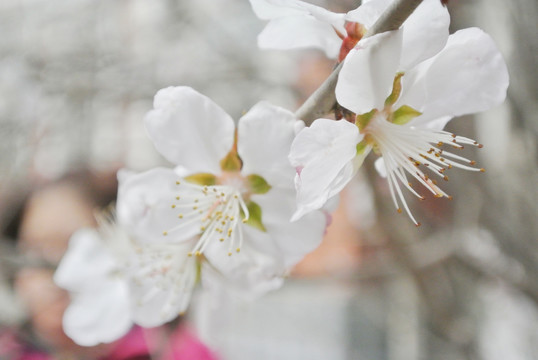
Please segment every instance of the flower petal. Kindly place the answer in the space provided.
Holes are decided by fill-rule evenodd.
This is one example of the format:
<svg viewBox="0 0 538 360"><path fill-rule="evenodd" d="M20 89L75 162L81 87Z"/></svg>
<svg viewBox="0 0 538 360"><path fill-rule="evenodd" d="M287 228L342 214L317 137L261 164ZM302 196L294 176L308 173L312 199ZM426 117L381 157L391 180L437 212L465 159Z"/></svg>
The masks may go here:
<svg viewBox="0 0 538 360"><path fill-rule="evenodd" d="M66 334L78 344L84 346L92 346L102 343L109 343L118 339L127 333L133 324L130 316L129 305L129 295L126 281L120 278L115 278L101 283L99 287L89 288L84 292L73 295L71 303L66 310L63 317L63 327ZM98 271L98 266L93 269Z"/></svg>
<svg viewBox="0 0 538 360"><path fill-rule="evenodd" d="M147 114L145 118L146 129L157 150L170 161L185 168L192 173L203 172L216 173L220 171L219 161L231 150L234 138L234 122L228 114L208 98L189 87L169 87L158 91L154 100L154 109Z"/></svg>
<svg viewBox="0 0 538 360"><path fill-rule="evenodd" d="M305 129L298 134L292 145L289 157L292 164L297 170L296 181L298 210L293 217L293 221L310 211L321 208L329 198L338 193L351 178L355 172L352 160L356 157L356 145L363 139L356 126L344 120L336 121L325 119L317 119L310 127Z"/></svg>
<svg viewBox="0 0 538 360"><path fill-rule="evenodd" d="M405 71L410 69L419 63L437 54L446 44L449 34L450 16L446 7L442 5L440 0L424 0L407 20L403 24L402 55L400 61L399 71Z"/></svg>
<svg viewBox="0 0 538 360"><path fill-rule="evenodd" d="M327 57L332 58L337 58L342 41L330 24L318 20L312 17L302 16L294 16L275 19L270 21L258 36L258 46L262 49L273 49L284 50L300 48L317 48L324 51Z"/></svg>
<svg viewBox="0 0 538 360"><path fill-rule="evenodd" d="M250 0L253 9L257 16L262 19L271 20L258 38L258 44L260 48L269 49L287 49L313 47L322 49L328 57L335 58L338 54L342 41L337 32L346 35L344 14L331 12L321 7L297 0Z"/></svg>
<svg viewBox="0 0 538 360"><path fill-rule="evenodd" d="M448 37L448 29L450 21L448 10L443 6L439 0L424 0L403 24L402 53L398 70L403 71L408 70L420 62L432 56L441 50L444 46ZM355 10L349 12L346 16L347 21L357 22L363 25L368 29L375 23L393 1L394 0L373 0L365 3Z"/></svg>
<svg viewBox="0 0 538 360"><path fill-rule="evenodd" d="M296 208L295 195L295 191L287 189L272 189L271 193L266 195L258 195L252 196L252 200L258 203L262 209L263 213L263 222L272 241L275 245L279 255L287 269L299 262L304 256L318 247L322 240L327 224L325 214L321 211L314 211L305 215L300 219L294 222L289 222ZM257 242L252 243L256 246Z"/></svg>
<svg viewBox="0 0 538 360"><path fill-rule="evenodd" d="M486 110L504 101L509 80L507 68L503 58L490 36L477 28L469 28L457 32L449 37L446 47L436 56L422 63L411 71L415 79L413 86L424 86L426 98L423 106L418 108L423 114L415 119L410 123L414 126L425 126L430 122L443 117L445 122L447 118ZM404 96L402 102L406 100Z"/></svg>
<svg viewBox="0 0 538 360"><path fill-rule="evenodd" d="M394 78L399 64L402 42L402 30L383 33L361 40L355 49L351 50L345 60L339 75L336 90L336 97L339 104L357 114L362 114L370 111L375 108L382 109L386 98L391 92Z"/></svg>
<svg viewBox="0 0 538 360"><path fill-rule="evenodd" d="M136 257L134 257L131 266L131 280L129 284L132 315L134 322L144 327L152 327L161 325L172 320L187 309L196 280L196 258L187 256L194 243L149 245L140 247Z"/></svg>
<svg viewBox="0 0 538 360"><path fill-rule="evenodd" d="M246 299L253 299L269 291L280 287L283 282L283 277L287 271L279 248L271 235L267 232L263 232L251 226L241 224L241 231L245 240L239 252L228 253L229 240L218 242L208 246L204 254L208 261L214 272L218 273L223 286L234 295ZM202 275L202 282L204 286L216 287L217 277L206 274L205 266Z"/></svg>
<svg viewBox="0 0 538 360"><path fill-rule="evenodd" d="M183 227L181 231L175 232L169 236L163 236L163 232L167 231L178 225L177 211L171 208L174 204L179 189L176 183L179 178L172 169L160 168L156 168L139 174L132 175L122 172L119 178L119 188L116 209L119 224L125 227L137 241L148 242L164 242L189 240L193 235L200 233L200 222L194 222L189 226ZM183 196L185 191L189 189L182 186Z"/></svg>
<svg viewBox="0 0 538 360"><path fill-rule="evenodd" d="M79 291L98 284L117 268L116 262L112 254L108 251L96 230L87 228L79 230L73 234L69 242L69 246L60 263L54 275L54 280L57 285L69 291Z"/></svg>
<svg viewBox="0 0 538 360"><path fill-rule="evenodd" d="M243 162L242 174L247 175L255 174L261 176L272 186L293 188L293 179L295 172L288 159L291 144L295 136L296 119L293 113L265 102L260 102L239 120L238 127L238 152Z"/></svg>

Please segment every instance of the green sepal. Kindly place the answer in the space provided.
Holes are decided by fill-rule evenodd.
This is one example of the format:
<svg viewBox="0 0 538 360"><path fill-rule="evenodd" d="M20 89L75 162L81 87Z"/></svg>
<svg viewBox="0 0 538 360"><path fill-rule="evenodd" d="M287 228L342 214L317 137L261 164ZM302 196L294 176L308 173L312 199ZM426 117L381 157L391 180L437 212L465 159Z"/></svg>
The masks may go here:
<svg viewBox="0 0 538 360"><path fill-rule="evenodd" d="M390 106L394 104L398 99L401 93L401 79L404 74L403 72L398 72L395 77L393 82L393 86L391 94L386 98L385 102L385 106Z"/></svg>
<svg viewBox="0 0 538 360"><path fill-rule="evenodd" d="M266 232L268 231L266 229L262 222L262 210L260 206L256 203L252 201L251 201L247 204L247 208L249 212L249 217L247 221L245 223L261 231ZM245 215L243 211L241 211L241 215L244 220L245 216Z"/></svg>
<svg viewBox="0 0 538 360"><path fill-rule="evenodd" d="M372 119L377 112L377 109L374 109L367 113L356 115L355 125L359 128L359 131L361 131L366 128L366 127Z"/></svg>
<svg viewBox="0 0 538 360"><path fill-rule="evenodd" d="M392 123L399 125L402 125L407 123L416 117L417 117L423 114L409 106L405 105L403 105L395 111L393 112L392 117Z"/></svg>
<svg viewBox="0 0 538 360"><path fill-rule="evenodd" d="M210 186L215 185L217 180L215 175L208 173L197 173L192 175L185 177L185 180L191 183L194 183L200 185Z"/></svg>
<svg viewBox="0 0 538 360"><path fill-rule="evenodd" d="M238 155L236 150L232 149L220 162L220 166L223 171L234 172L240 171L242 166L242 162Z"/></svg>
<svg viewBox="0 0 538 360"><path fill-rule="evenodd" d="M254 174L250 175L249 174L246 178L250 188L253 194L264 194L268 192L271 188L271 187L264 178L258 175Z"/></svg>
<svg viewBox="0 0 538 360"><path fill-rule="evenodd" d="M359 155L363 153L369 145L368 145L367 141L363 140L357 144L356 149L356 155Z"/></svg>

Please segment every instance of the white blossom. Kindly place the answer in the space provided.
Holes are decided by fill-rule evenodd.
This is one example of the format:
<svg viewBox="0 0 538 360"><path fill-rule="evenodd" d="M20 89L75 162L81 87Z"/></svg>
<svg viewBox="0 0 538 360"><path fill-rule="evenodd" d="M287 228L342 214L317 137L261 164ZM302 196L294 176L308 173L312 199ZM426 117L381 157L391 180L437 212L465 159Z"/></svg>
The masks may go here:
<svg viewBox="0 0 538 360"><path fill-rule="evenodd" d="M150 137L161 154L176 165L175 169L157 168L141 174L120 176L120 187L117 206L118 220L143 244L163 247L163 251L151 256L161 259L168 257L168 264L157 267L158 276L139 279L144 289L138 297L143 307L153 296L156 301L164 301L162 291L170 291L170 286L192 282L192 275L185 275L186 269L198 264L203 285L215 282L206 278L215 275L227 283L228 290L251 294L259 294L279 286L288 269L320 243L325 227L325 215L321 212L314 212L300 222L290 224L289 219L295 209L294 168L288 163L287 156L298 125L292 113L264 102L258 103L238 121L237 131L232 119L219 107L206 97L187 87L170 87L159 91L155 97L154 108L146 117L146 127ZM178 300L166 304L171 308L177 307ZM171 248L183 249L175 252Z"/></svg>
<svg viewBox="0 0 538 360"><path fill-rule="evenodd" d="M310 47L317 48L324 51L328 57L342 61L349 52L375 23L394 0L374 0L364 1L362 5L346 14L334 13L315 5L298 0L250 0L253 10L260 19L270 20L258 37L258 46L263 49L289 49ZM403 37L402 69L410 68L413 64L432 56L442 49L448 36L448 29L450 20L448 12L439 0L424 0L402 25L404 30Z"/></svg>
<svg viewBox="0 0 538 360"><path fill-rule="evenodd" d="M508 74L504 60L489 36L477 28L468 28L451 35L442 50L434 56L405 70L409 64L405 59L403 45L404 29L378 35L362 40L348 55L339 76L336 93L338 103L357 115L354 124L344 121L316 120L310 128L302 131L293 143L289 159L299 170L296 181L298 189L298 210L294 216L295 219L323 205L328 198L338 192L353 176L367 154L373 149L384 160L376 166L387 176L393 200L399 212L404 209L415 224L419 225L411 213L404 198L401 186L422 200L423 196L413 188L407 177L414 179L437 197L450 197L437 184L436 176L441 180L448 180L446 170L455 167L473 171L484 170L473 166L475 162L456 154L453 149L461 149L465 145L481 146L476 141L444 131L443 127L452 117L486 110L502 102L507 94ZM436 38L427 33L427 39Z"/></svg>

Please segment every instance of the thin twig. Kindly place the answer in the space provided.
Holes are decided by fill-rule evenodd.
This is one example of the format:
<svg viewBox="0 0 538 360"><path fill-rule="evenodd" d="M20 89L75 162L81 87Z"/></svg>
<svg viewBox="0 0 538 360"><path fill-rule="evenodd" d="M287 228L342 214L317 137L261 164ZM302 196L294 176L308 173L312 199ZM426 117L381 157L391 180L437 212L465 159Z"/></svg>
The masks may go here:
<svg viewBox="0 0 538 360"><path fill-rule="evenodd" d="M335 91L338 75L342 67L342 63L340 63L331 74L317 90L311 95L295 113L296 117L304 121L308 126L316 119L321 117L329 113L336 103ZM364 37L372 36L379 33L398 29L403 23L423 0L395 0L388 8L371 28L370 28Z"/></svg>

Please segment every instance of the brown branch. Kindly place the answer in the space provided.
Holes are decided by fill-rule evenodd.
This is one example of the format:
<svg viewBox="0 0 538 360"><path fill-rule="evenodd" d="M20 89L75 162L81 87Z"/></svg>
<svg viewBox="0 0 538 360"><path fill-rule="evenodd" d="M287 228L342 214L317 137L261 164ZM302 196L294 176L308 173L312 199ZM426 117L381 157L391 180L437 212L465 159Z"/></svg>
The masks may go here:
<svg viewBox="0 0 538 360"><path fill-rule="evenodd" d="M331 111L336 103L335 91L338 75L342 67L342 63L340 63L331 74L317 90L311 95L295 113L296 117L304 121L308 126L316 119L325 115ZM379 33L398 29L403 23L413 12L416 8L423 0L395 0L388 8L371 28L370 28L364 37L372 36Z"/></svg>

